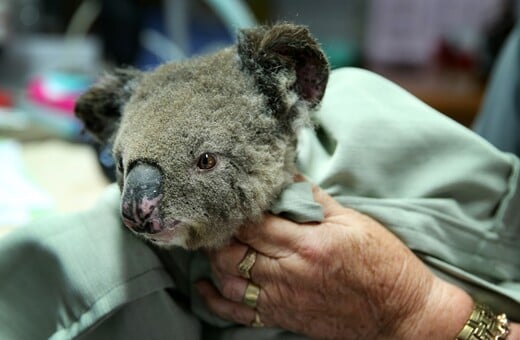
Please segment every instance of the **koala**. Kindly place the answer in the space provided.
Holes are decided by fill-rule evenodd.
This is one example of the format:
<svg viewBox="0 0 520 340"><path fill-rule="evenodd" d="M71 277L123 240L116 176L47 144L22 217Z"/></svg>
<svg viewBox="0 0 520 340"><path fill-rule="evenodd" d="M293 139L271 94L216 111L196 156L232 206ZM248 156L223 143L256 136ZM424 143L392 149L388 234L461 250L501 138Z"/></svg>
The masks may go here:
<svg viewBox="0 0 520 340"><path fill-rule="evenodd" d="M188 249L219 247L229 241L241 225L258 223L286 185L292 181L297 170L295 164L297 136L299 128L310 124L310 112L318 106L324 94L329 74L329 64L318 43L305 27L287 23L239 30L236 44L215 53L180 62L164 64L147 72L130 69L118 69L105 75L77 100L74 112L100 143L111 143L117 167L117 181L121 191L121 216L123 224L133 232L160 247L179 246Z"/></svg>

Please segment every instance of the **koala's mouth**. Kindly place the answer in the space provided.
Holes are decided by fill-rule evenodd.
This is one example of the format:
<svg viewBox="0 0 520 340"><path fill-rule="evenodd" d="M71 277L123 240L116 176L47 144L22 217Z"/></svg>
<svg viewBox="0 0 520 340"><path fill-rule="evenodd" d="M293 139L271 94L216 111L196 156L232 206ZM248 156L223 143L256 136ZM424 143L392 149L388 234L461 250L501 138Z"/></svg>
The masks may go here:
<svg viewBox="0 0 520 340"><path fill-rule="evenodd" d="M170 219L164 220L160 217L157 205L160 200L161 196L151 200L146 197L142 198L141 202L133 202L129 208L127 202L123 203L121 211L122 211L122 220L124 225L135 233L153 241L167 241L174 237L181 223L181 220L174 220Z"/></svg>
<svg viewBox="0 0 520 340"><path fill-rule="evenodd" d="M160 231L156 233L150 234L146 234L142 235L144 236L149 240L156 243L161 244L170 244L171 242L176 236L178 234L180 221L176 221L172 224L170 224L166 226Z"/></svg>
<svg viewBox="0 0 520 340"><path fill-rule="evenodd" d="M145 196L135 200L123 200L121 207L121 216L124 225L134 233L155 244L164 246L173 245L178 243L182 243L183 234L180 230L183 224L180 220L168 218L162 218L160 213L159 204L163 195L159 195L152 198Z"/></svg>
<svg viewBox="0 0 520 340"><path fill-rule="evenodd" d="M167 223L158 217L153 218L149 218L143 221L136 222L135 219L129 219L123 216L123 224L134 233L150 241L159 245L168 245L176 242L172 241L179 235L179 229L182 229L181 225L181 221L177 220L169 221Z"/></svg>
<svg viewBox="0 0 520 340"><path fill-rule="evenodd" d="M153 198L149 198L146 196L138 199L128 200L123 200L121 206L121 214L124 225L130 229L138 233L145 233L154 234L162 231L165 227L159 214L157 206L161 199L161 195Z"/></svg>

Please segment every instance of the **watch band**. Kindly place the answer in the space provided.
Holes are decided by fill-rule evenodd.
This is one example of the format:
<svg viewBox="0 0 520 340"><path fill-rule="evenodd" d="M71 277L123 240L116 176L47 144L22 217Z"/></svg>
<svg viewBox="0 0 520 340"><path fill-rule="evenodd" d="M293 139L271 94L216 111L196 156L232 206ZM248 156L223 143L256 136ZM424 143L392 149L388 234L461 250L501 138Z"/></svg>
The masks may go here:
<svg viewBox="0 0 520 340"><path fill-rule="evenodd" d="M509 325L508 320L505 314L495 314L487 305L476 303L468 321L458 335L456 340L505 340L509 332Z"/></svg>

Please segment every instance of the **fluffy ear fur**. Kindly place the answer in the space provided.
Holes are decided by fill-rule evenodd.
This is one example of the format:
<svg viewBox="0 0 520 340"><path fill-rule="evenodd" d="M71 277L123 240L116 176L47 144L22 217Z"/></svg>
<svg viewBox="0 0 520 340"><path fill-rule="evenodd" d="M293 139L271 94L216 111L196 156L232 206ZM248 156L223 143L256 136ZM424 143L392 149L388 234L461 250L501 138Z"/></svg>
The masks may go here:
<svg viewBox="0 0 520 340"><path fill-rule="evenodd" d="M307 28L291 24L278 24L270 27L266 26L243 30L239 33L237 48L243 67L254 76L259 87L269 100L269 105L276 115L288 114L295 101L291 96L291 92L297 95L297 100L302 100L311 108L317 105L323 97L329 74L329 67L327 59L316 41L310 34Z"/></svg>
<svg viewBox="0 0 520 340"><path fill-rule="evenodd" d="M75 115L84 122L86 129L94 135L100 142L105 143L108 141L115 131L121 115L124 104L129 100L141 74L139 71L131 69L117 69L109 74L106 74L86 92L79 97L75 106Z"/></svg>

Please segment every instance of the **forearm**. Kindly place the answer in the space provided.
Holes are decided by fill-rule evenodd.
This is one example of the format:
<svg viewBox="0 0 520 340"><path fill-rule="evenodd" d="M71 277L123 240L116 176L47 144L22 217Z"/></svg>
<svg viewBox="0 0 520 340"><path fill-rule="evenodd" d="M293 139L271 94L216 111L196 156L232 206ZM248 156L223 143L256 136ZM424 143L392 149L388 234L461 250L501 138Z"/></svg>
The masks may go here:
<svg viewBox="0 0 520 340"><path fill-rule="evenodd" d="M425 301L424 307L417 313L408 320L409 327L405 331L405 339L415 339L419 338L430 339L455 339L470 317L474 306L474 301L465 291L453 285L438 279L437 278L432 286L432 293ZM506 340L520 340L520 323L509 322L509 326L510 332ZM501 311L494 311L499 313Z"/></svg>
<svg viewBox="0 0 520 340"><path fill-rule="evenodd" d="M520 324L518 323L510 323L510 333L507 339L510 340L520 340Z"/></svg>

